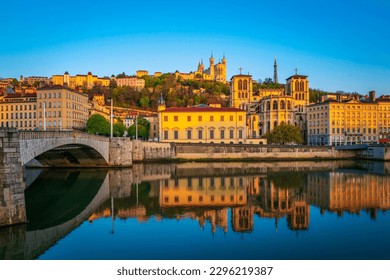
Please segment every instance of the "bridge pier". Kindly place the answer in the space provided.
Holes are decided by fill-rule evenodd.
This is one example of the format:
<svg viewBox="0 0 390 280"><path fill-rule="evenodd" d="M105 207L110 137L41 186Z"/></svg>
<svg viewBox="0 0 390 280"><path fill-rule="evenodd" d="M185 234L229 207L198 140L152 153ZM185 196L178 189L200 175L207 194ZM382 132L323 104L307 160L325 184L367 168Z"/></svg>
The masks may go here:
<svg viewBox="0 0 390 280"><path fill-rule="evenodd" d="M15 224L26 222L25 198L24 195L23 169L21 161L20 150L19 134L17 130L13 128L1 128L0 131L0 227Z"/></svg>

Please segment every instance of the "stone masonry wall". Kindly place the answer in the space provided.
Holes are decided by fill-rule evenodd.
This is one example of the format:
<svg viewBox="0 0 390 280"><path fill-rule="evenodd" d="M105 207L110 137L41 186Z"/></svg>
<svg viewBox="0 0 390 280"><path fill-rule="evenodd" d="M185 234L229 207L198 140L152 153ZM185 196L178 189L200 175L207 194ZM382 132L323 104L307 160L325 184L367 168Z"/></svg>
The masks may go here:
<svg viewBox="0 0 390 280"><path fill-rule="evenodd" d="M229 145L207 144L198 145L190 144L174 144L175 158L192 159L274 159L328 159L351 158L357 157L355 151L340 151L336 150L332 147L319 147L297 146L275 146L241 145Z"/></svg>
<svg viewBox="0 0 390 280"><path fill-rule="evenodd" d="M109 149L109 166L114 167L124 167L131 166L132 164L132 155L133 145L130 139L131 138L112 138L111 140L110 138Z"/></svg>
<svg viewBox="0 0 390 280"><path fill-rule="evenodd" d="M23 171L21 162L19 142L19 135L16 129L7 128L5 129L0 129L0 226L4 226L26 222L24 190L23 174Z"/></svg>

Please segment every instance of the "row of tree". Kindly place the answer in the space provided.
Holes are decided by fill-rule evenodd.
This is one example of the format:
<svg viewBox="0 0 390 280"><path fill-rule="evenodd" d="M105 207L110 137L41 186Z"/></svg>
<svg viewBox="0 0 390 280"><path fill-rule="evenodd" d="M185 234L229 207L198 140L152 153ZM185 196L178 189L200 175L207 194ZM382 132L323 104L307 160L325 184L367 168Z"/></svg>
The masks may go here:
<svg viewBox="0 0 390 280"><path fill-rule="evenodd" d="M127 129L123 123L120 119L115 123L113 125L113 137L120 137L127 136L132 138L136 138L136 134L138 133L138 138L147 140L149 137L150 125L149 121L144 118L140 117L138 120L138 128L135 123ZM93 114L88 120L86 126L86 132L92 134L109 136L111 131L110 124L103 116L98 114Z"/></svg>

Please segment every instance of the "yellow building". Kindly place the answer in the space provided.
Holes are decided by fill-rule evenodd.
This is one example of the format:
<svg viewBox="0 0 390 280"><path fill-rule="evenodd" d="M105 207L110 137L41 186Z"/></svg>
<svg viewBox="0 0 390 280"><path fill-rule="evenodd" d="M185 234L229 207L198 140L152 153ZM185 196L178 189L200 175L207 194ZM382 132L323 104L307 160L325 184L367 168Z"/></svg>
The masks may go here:
<svg viewBox="0 0 390 280"><path fill-rule="evenodd" d="M390 98L383 97L376 99L375 92L370 92L370 98L359 99L359 96L351 96L353 99L345 99L338 95L337 100L329 99L323 102L314 104L309 106L308 121L308 143L311 145L333 145L331 146L354 144L366 144L384 142L388 142L390 129L390 124L388 120L390 113Z"/></svg>
<svg viewBox="0 0 390 280"><path fill-rule="evenodd" d="M14 92L8 88L5 92L3 96L0 96L0 127L12 127L16 128L20 130L34 130L37 126L37 117L36 113L37 101L37 96L35 93L29 94L19 94Z"/></svg>
<svg viewBox="0 0 390 280"><path fill-rule="evenodd" d="M137 70L136 73L136 77L140 78L144 76L148 76L148 71L146 70Z"/></svg>
<svg viewBox="0 0 390 280"><path fill-rule="evenodd" d="M204 105L182 108L165 108L165 102L163 107L160 100L159 113L159 139L163 142L202 143L246 143L246 138L245 119L246 115L245 111L234 108L217 108Z"/></svg>
<svg viewBox="0 0 390 280"><path fill-rule="evenodd" d="M88 96L86 95L62 86L48 86L37 89L37 127L41 130L85 129L88 116Z"/></svg>
<svg viewBox="0 0 390 280"><path fill-rule="evenodd" d="M105 100L104 95L94 95L93 99L90 103L89 101L89 117L95 114L98 114L103 116L108 121L110 121L110 109L108 109L105 105Z"/></svg>
<svg viewBox="0 0 390 280"><path fill-rule="evenodd" d="M77 87L84 87L90 90L93 86L98 85L108 87L110 83L110 79L109 77L105 77L101 78L96 75L92 75L91 71L90 73L89 71L87 75L82 75L78 74L75 76L70 76L68 72L65 72L64 75L53 75L51 79L52 84L54 85L67 86L72 89L74 89Z"/></svg>

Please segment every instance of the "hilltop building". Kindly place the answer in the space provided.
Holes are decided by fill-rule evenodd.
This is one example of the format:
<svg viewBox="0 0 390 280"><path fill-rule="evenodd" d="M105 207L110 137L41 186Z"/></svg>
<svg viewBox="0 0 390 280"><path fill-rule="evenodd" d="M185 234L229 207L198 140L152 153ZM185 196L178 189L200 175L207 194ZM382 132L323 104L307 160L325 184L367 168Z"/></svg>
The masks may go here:
<svg viewBox="0 0 390 280"><path fill-rule="evenodd" d="M205 69L202 59L198 64L197 70L193 72L187 73L182 73L178 71L175 72L176 77L185 80L189 80L200 79L208 81L215 81L219 82L226 83L226 65L227 61L224 54L222 59L215 65L215 60L212 54L209 60L209 68Z"/></svg>
<svg viewBox="0 0 390 280"><path fill-rule="evenodd" d="M93 86L98 85L108 87L110 83L110 78L108 77L99 77L96 75L92 75L91 71L86 75L77 74L76 76L70 76L68 72L66 72L62 75L52 75L51 81L53 85L67 86L68 87L72 89L74 89L77 87L84 87L90 90Z"/></svg>

